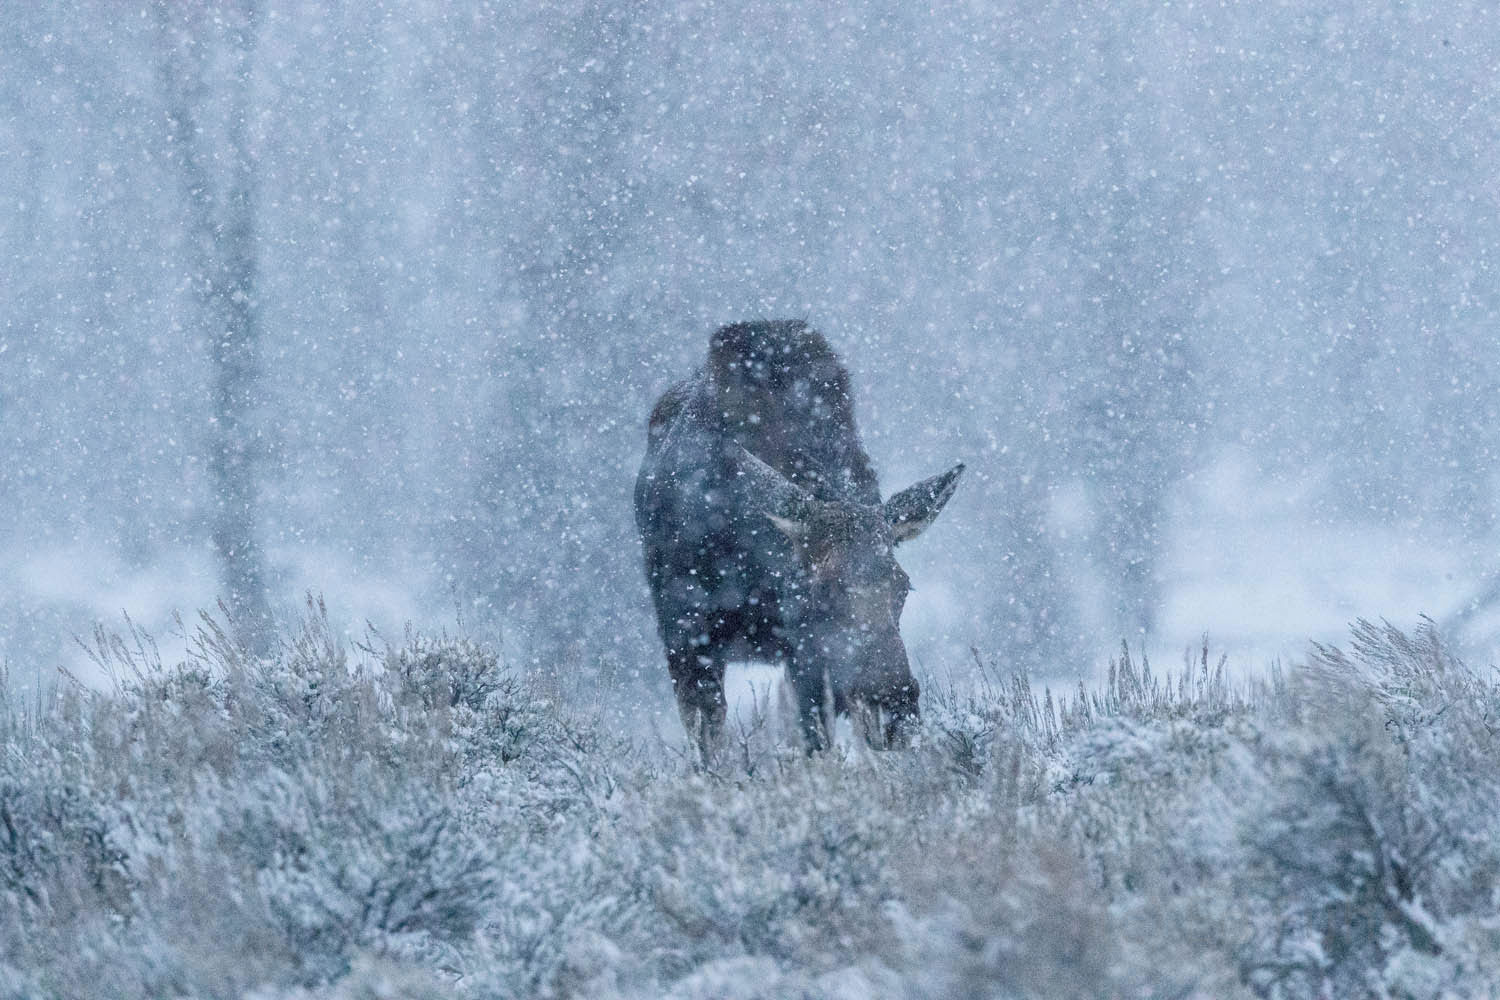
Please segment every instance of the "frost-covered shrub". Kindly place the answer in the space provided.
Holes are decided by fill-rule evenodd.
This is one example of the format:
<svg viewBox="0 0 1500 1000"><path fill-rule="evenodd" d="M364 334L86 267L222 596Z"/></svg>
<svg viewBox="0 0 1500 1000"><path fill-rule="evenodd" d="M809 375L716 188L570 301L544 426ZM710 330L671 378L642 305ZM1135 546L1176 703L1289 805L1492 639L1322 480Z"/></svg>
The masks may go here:
<svg viewBox="0 0 1500 1000"><path fill-rule="evenodd" d="M465 707L475 712L483 710L493 696L504 694L513 697L520 681L503 669L494 651L468 639L426 638L409 630L402 645L387 648L383 660L384 670L393 680L402 700L429 711L439 707Z"/></svg>
<svg viewBox="0 0 1500 1000"><path fill-rule="evenodd" d="M799 760L800 772L734 785L700 774L682 774L615 791L540 845L511 850L499 903L485 934L495 993L556 996L662 996L672 983L728 956L764 956L792 967L823 964L823 956L855 947L878 928L882 852L896 841L881 828L900 818L882 819L876 803L848 797L838 781L837 763Z"/></svg>
<svg viewBox="0 0 1500 1000"><path fill-rule="evenodd" d="M257 986L309 986L342 979L358 955L380 954L433 968L461 965L458 954L496 904L504 846L541 822L529 813L558 794L505 795L546 768L510 775L503 769L541 746L543 734L570 731L477 644L411 638L404 673L353 660L315 603L301 628L270 661L248 658L210 617L202 617L187 661L165 666L147 637L132 629L125 639L97 636L95 656L116 680L113 692L72 692L23 739L10 730L0 766L0 904L14 918L0 934L0 960L34 971L43 994L77 996L237 995ZM423 683L441 674L451 695L438 701L410 697L419 674ZM453 677L467 685L451 697Z"/></svg>
<svg viewBox="0 0 1500 1000"><path fill-rule="evenodd" d="M919 750L930 766L947 769L960 779L973 781L983 779L996 763L1029 771L1030 799L1045 794L1047 763L1055 757L1059 737L1055 707L1049 690L1039 698L1025 675L1016 674L1001 680L976 655L976 681L964 689L952 682L927 685Z"/></svg>
<svg viewBox="0 0 1500 1000"><path fill-rule="evenodd" d="M463 759L458 763L464 774L489 765L508 765L525 757L542 757L567 740L559 713L529 682L506 669L495 651L469 639L446 637L430 638L408 631L403 644L385 647L381 654L381 687L392 702L399 725L439 726L452 741Z"/></svg>
<svg viewBox="0 0 1500 1000"><path fill-rule="evenodd" d="M246 1000L450 1000L459 995L454 987L435 974L375 956L361 955L353 964L349 974L336 982L323 987L257 990L247 995Z"/></svg>
<svg viewBox="0 0 1500 1000"><path fill-rule="evenodd" d="M654 925L671 933L653 936L658 961L667 969L689 969L715 956L745 954L804 960L868 934L871 914L888 898L886 855L906 834L908 813L883 808L887 798L878 775L868 772L847 773L833 760L814 760L771 779L730 787L688 778L646 796L616 829L618 853L629 860L625 882L647 893ZM650 948L651 937L639 942Z"/></svg>
<svg viewBox="0 0 1500 1000"><path fill-rule="evenodd" d="M21 774L9 774L0 779L0 895L4 908L17 921L51 920L78 907L104 905L112 912L122 912L128 902L129 886L125 871L125 856L110 837L110 813L80 788L41 776L37 768Z"/></svg>
<svg viewBox="0 0 1500 1000"><path fill-rule="evenodd" d="M1099 689L1039 693L1026 678L981 673L973 687L930 683L915 750L878 755L859 747L809 758L781 735L769 698L731 734L730 751L706 770L672 748L612 737L469 640L407 634L400 643L345 646L316 604L273 658L248 658L210 618L201 619L187 660L165 666L146 636L96 637L96 654L116 680L103 694L72 687L36 709L0 711L0 997L258 996L269 1000L390 996L657 998L1195 995L1438 997L1469 994L1500 978L1500 690L1449 657L1431 634L1360 625L1348 653L1315 647L1310 662L1261 685L1235 684L1204 655L1170 678L1124 653Z"/></svg>
<svg viewBox="0 0 1500 1000"><path fill-rule="evenodd" d="M1233 995L1236 975L1224 951L1223 923L1202 904L1222 889L1224 872L1239 861L1230 792L1252 718L1278 698L1272 688L1230 684L1223 660L1211 667L1206 649L1177 676L1155 675L1147 661L1134 661L1127 649L1112 663L1103 689L1078 688L1071 696L1036 691L1025 677L998 678L981 664L981 682L960 701L941 696L928 716L936 733L929 750L942 761L981 762L983 767L953 765L966 779L968 811L954 823L955 833L929 843L905 884L927 887L899 912L912 940L925 940L917 969L965 969L953 995L1013 996L1171 994ZM951 751L955 717L968 732L982 734ZM909 995L921 995L927 979L919 974ZM986 738L982 756L966 748ZM1066 928L1086 929L1080 939Z"/></svg>
<svg viewBox="0 0 1500 1000"><path fill-rule="evenodd" d="M372 948L393 953L440 954L443 946L468 939L494 901L499 878L498 852L484 829L461 821L462 810L451 791L419 774L399 774L366 762L324 761L290 774L271 772L235 794L217 810L237 819L233 830L224 832L251 845L256 889L273 919L297 947L308 978L318 982L343 974L353 953Z"/></svg>
<svg viewBox="0 0 1500 1000"><path fill-rule="evenodd" d="M894 974L901 988L887 995L909 998L936 996L988 997L1083 998L1125 994L1135 971L1127 968L1121 933L1088 884L1076 858L1052 845L1034 844L997 852L979 836L928 846L926 854L905 861L903 886L908 898L885 908L890 936L880 964Z"/></svg>
<svg viewBox="0 0 1500 1000"><path fill-rule="evenodd" d="M1249 863L1240 882L1250 899L1264 903L1264 915L1242 956L1249 980L1265 995L1384 993L1403 996L1448 996L1484 968L1494 976L1500 963L1475 955L1475 941L1494 943L1496 905L1500 898L1500 749L1493 721L1500 706L1500 688L1449 657L1429 623L1409 637L1393 627L1359 623L1350 654L1319 646L1301 678L1295 721L1285 732L1267 732L1261 750L1263 785L1244 818Z"/></svg>

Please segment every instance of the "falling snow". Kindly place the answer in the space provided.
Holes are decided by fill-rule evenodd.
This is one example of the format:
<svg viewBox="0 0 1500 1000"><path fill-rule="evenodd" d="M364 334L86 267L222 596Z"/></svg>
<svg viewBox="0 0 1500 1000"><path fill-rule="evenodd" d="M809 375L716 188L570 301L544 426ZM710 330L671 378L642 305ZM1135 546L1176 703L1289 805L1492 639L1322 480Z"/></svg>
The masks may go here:
<svg viewBox="0 0 1500 1000"><path fill-rule="evenodd" d="M1482 673L1500 637L1500 288L1491 249L1500 244L1500 17L1486 4L893 3L335 2L9 4L0 22L0 648L11 706L0 778L0 910L54 937L0 930L0 994L59 997L79 988L57 942L101 941L90 963L124 963L119 995L321 995L920 996L926 969L953 995L1096 995L1173 989L1204 994L1462 996L1495 969L1494 824L1492 777L1439 778L1442 767L1488 765ZM900 631L924 694L915 751L870 756L855 740L805 762L765 664L731 665L730 720L758 720L735 762L692 768L684 748L631 504L653 402L702 363L712 330L755 319L802 319L823 333L851 374L854 419L884 496L962 461L968 470L939 521L900 554L913 586ZM1205 637L1236 680L1158 701L1118 686L1120 654L1174 664ZM903 837L934 838L945 864L988 866L983 894L927 869ZM1068 722L1021 712L1006 685L1067 692ZM502 666L506 685L446 706L421 683L464 685ZM342 764L309 731L369 722ZM242 968L222 946L238 929L268 943ZM1055 940L1101 934L1066 970ZM180 761L171 760L165 712L187 728ZM1190 948L1136 922L1198 932ZM653 952L634 920L669 923ZM837 802L846 786L872 802L873 816ZM1238 882L1214 891L1203 873L1223 864ZM941 838L936 817L986 831ZM1051 992L1014 969L1070 978ZM196 939L171 910L207 914ZM233 842L220 871L199 849ZM215 910L216 878L240 894ZM534 850L484 840L538 836ZM1157 949L1177 965L1153 980Z"/></svg>

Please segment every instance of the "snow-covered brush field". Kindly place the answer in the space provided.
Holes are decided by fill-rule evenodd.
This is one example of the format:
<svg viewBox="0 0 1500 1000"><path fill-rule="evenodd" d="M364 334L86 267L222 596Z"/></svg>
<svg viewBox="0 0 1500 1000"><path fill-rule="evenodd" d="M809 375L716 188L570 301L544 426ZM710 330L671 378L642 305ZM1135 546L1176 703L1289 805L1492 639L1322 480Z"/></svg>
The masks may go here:
<svg viewBox="0 0 1500 1000"><path fill-rule="evenodd" d="M1432 628L1359 624L1347 648L1311 647L1305 661L1257 682L1239 682L1207 654L1170 676L1123 654L1100 689L1053 693L987 669L967 691L928 682L919 748L877 755L849 746L812 759L768 736L776 727L744 715L718 767L695 770L671 740L625 741L466 638L422 636L347 646L315 604L272 661L253 662L205 615L183 663L163 663L147 635L96 636L94 654L115 680L107 693L72 685L0 712L0 995L7 997L695 997L1431 997L1487 995L1500 981L1500 682L1451 658Z"/></svg>

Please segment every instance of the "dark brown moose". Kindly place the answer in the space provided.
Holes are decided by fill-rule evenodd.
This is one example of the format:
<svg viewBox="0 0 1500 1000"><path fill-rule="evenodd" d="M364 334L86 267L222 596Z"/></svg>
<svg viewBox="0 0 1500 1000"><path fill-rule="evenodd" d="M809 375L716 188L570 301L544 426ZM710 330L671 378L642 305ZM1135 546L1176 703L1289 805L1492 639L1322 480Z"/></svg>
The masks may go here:
<svg viewBox="0 0 1500 1000"><path fill-rule="evenodd" d="M635 515L644 546L646 570L683 724L707 762L722 743L726 711L724 680L727 659L743 656L786 663L798 706L801 731L810 750L825 747L834 714L853 713L872 746L906 746L919 711L918 690L899 631L899 619L910 585L892 550L933 522L956 488L963 464L881 501L875 475L855 429L848 373L821 334L799 321L761 321L724 326L712 335L706 364L664 393L650 416L647 449L635 489Z"/></svg>

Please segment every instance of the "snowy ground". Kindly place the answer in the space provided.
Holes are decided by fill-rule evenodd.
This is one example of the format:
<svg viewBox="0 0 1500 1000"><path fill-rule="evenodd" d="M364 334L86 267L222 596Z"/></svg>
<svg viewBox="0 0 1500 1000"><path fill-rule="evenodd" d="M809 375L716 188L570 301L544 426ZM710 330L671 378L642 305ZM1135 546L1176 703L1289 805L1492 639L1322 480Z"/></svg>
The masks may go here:
<svg viewBox="0 0 1500 1000"><path fill-rule="evenodd" d="M1466 543L1443 535L1383 526L1317 522L1309 517L1305 487L1265 485L1244 456L1233 455L1212 466L1181 494L1166 574L1170 584L1158 647L1174 653L1199 642L1206 631L1214 647L1248 668L1303 656L1308 641L1339 642L1357 617L1408 623L1423 615L1443 623L1482 588L1476 570L1484 565ZM1470 637L1477 646L1494 637L1477 630Z"/></svg>
<svg viewBox="0 0 1500 1000"><path fill-rule="evenodd" d="M1433 532L1378 524L1317 519L1310 483L1270 482L1258 473L1248 455L1232 451L1193 477L1176 492L1167 554L1161 565L1165 594L1158 634L1147 638L1114 634L1101 609L1107 596L1089 572L1081 545L1067 554L1095 657L1091 664L1063 665L1044 681L1067 684L1100 678L1123 638L1161 665L1179 667L1185 650L1198 651L1206 635L1215 655L1226 654L1233 669L1243 675L1259 675L1275 662L1285 664L1306 656L1310 642L1341 642L1353 620L1362 618L1410 624L1426 615L1441 625L1486 587L1485 568L1494 564L1475 543ZM914 659L934 672L970 662L964 627L969 604L937 568L924 571L903 615L903 632ZM1489 662L1500 639L1500 616L1477 617L1461 635L1444 636L1474 660Z"/></svg>

